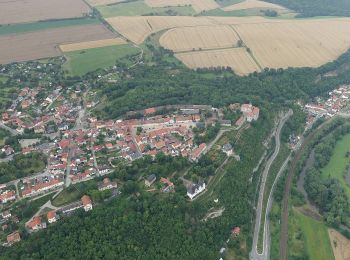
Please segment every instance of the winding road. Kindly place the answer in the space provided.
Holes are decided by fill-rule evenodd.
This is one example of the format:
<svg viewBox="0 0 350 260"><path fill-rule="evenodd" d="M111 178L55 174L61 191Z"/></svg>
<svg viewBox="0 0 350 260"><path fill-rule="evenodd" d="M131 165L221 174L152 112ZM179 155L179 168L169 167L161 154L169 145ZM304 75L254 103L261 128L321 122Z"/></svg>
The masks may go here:
<svg viewBox="0 0 350 260"><path fill-rule="evenodd" d="M275 132L275 140L276 144L274 153L268 160L266 164L265 168L262 174L262 178L260 188L258 202L256 212L256 216L254 232L252 247L252 251L250 253L250 260L268 260L269 256L270 241L268 233L268 226L265 221L264 229L264 233L263 250L261 254L258 251L258 242L262 216L264 196L266 182L270 168L277 156L279 152L280 148L280 137L281 131L285 123L294 112L290 109L281 119Z"/></svg>

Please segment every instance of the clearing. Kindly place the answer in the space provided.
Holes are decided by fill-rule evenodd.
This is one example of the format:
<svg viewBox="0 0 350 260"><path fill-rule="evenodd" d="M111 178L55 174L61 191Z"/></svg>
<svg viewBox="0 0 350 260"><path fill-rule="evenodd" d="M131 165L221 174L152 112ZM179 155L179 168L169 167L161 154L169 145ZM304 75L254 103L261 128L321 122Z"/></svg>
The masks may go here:
<svg viewBox="0 0 350 260"><path fill-rule="evenodd" d="M0 64L4 64L23 61L34 60L43 58L59 56L62 54L57 45L65 43L70 43L95 40L110 38L114 37L113 33L108 30L102 25L85 25L81 26L72 26L54 29L44 30L20 34L15 34L7 36L0 36L0 48L2 51L0 54Z"/></svg>
<svg viewBox="0 0 350 260"><path fill-rule="evenodd" d="M333 251L335 258L335 260L349 260L350 258L350 240L345 237L340 233L333 229L328 229L328 233L330 238Z"/></svg>
<svg viewBox="0 0 350 260"><path fill-rule="evenodd" d="M334 149L333 153L329 162L326 166L322 171L322 178L326 178L330 177L335 178L340 182L346 193L348 197L349 199L350 197L350 188L348 184L345 179L344 175L346 171L347 167L349 163L349 158L346 156L348 151L349 153L350 151L350 134L346 134L342 139L338 141Z"/></svg>
<svg viewBox="0 0 350 260"><path fill-rule="evenodd" d="M209 26L187 27L178 28L172 29L168 31L162 35L159 42L164 48L169 49L175 52L179 52L195 50L206 49L211 49L228 48L236 46L239 39L237 35L230 26L224 25L217 25L215 26Z"/></svg>
<svg viewBox="0 0 350 260"><path fill-rule="evenodd" d="M201 12L218 8L221 7L213 0L145 0L145 3L152 7L157 7L178 6L185 6L190 5L197 12Z"/></svg>
<svg viewBox="0 0 350 260"><path fill-rule="evenodd" d="M111 38L113 39L108 39L91 41L76 43L75 43L60 45L60 49L64 52L69 52L87 49L90 49L104 47L118 45L126 44L126 42L124 39L120 38Z"/></svg>
<svg viewBox="0 0 350 260"><path fill-rule="evenodd" d="M124 58L127 56L133 56L139 53L138 49L129 45L125 44L123 45L111 46L70 52L65 53L65 57L67 58L67 62L64 65L64 69L69 75L74 76L81 76L89 72L94 71L98 69L103 69L115 65L116 61ZM129 63L130 61L125 60Z"/></svg>
<svg viewBox="0 0 350 260"><path fill-rule="evenodd" d="M192 69L201 68L229 67L233 69L237 75L246 75L256 71L260 71L261 70L246 50L245 48L232 48L230 49L213 50L205 51L199 51L175 54L175 57L182 61L186 66Z"/></svg>
<svg viewBox="0 0 350 260"><path fill-rule="evenodd" d="M305 216L301 213L295 210L294 212L298 220L299 225L302 231L304 237L305 245L309 259L312 260L330 260L334 259L334 258L330 241L328 234L327 227L323 223L310 218Z"/></svg>
<svg viewBox="0 0 350 260"><path fill-rule="evenodd" d="M90 7L82 0L32 0L28 1L22 0L12 1L4 0L0 0L0 24L7 24L22 23L38 21L58 19L62 19L80 17L85 16L91 12Z"/></svg>

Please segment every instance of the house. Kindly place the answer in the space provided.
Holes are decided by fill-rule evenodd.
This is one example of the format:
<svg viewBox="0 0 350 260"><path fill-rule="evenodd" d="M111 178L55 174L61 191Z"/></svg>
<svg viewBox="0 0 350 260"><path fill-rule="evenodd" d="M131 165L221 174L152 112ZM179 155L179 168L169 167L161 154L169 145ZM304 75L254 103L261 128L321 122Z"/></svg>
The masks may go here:
<svg viewBox="0 0 350 260"><path fill-rule="evenodd" d="M198 184L193 183L188 187L187 191L187 195L191 200L199 194L205 190L206 186L206 185L203 181L199 181Z"/></svg>
<svg viewBox="0 0 350 260"><path fill-rule="evenodd" d="M57 221L57 215L55 210L52 210L47 213L47 218L49 223L53 223Z"/></svg>
<svg viewBox="0 0 350 260"><path fill-rule="evenodd" d="M103 182L98 185L98 190L101 191L107 190L110 189L117 188L117 183L115 182L111 182L109 178L104 178Z"/></svg>
<svg viewBox="0 0 350 260"><path fill-rule="evenodd" d="M219 122L222 126L226 126L230 127L232 125L231 120L220 120Z"/></svg>
<svg viewBox="0 0 350 260"><path fill-rule="evenodd" d="M170 192L174 190L175 186L171 181L166 178L163 178L163 176L160 180L161 184L162 183L166 185L162 188L162 192L165 192L166 193Z"/></svg>
<svg viewBox="0 0 350 260"><path fill-rule="evenodd" d="M145 184L148 188L149 187L156 181L156 177L155 174L151 174L153 175L149 175L145 180Z"/></svg>
<svg viewBox="0 0 350 260"><path fill-rule="evenodd" d="M245 117L248 122L256 121L257 120L259 116L260 110L259 108L254 106L250 104L242 104L241 109L241 111Z"/></svg>
<svg viewBox="0 0 350 260"><path fill-rule="evenodd" d="M7 237L7 241L8 245L11 245L17 242L21 241L20 233L17 231L15 232L14 232L8 235Z"/></svg>
<svg viewBox="0 0 350 260"><path fill-rule="evenodd" d="M227 143L223 145L222 150L227 156L231 156L233 153L233 148L231 144Z"/></svg>
<svg viewBox="0 0 350 260"><path fill-rule="evenodd" d="M27 223L27 228L31 231L35 231L39 230L43 228L46 228L46 224L42 222L42 218L39 216L37 216L32 219L32 220Z"/></svg>
<svg viewBox="0 0 350 260"><path fill-rule="evenodd" d="M231 234L236 237L240 235L240 230L241 232L240 227L235 227L231 230Z"/></svg>
<svg viewBox="0 0 350 260"><path fill-rule="evenodd" d="M193 150L191 157L192 162L193 161L197 161L201 155L205 150L206 149L206 145L207 144L203 143L201 144L196 148Z"/></svg>
<svg viewBox="0 0 350 260"><path fill-rule="evenodd" d="M16 199L16 192L11 190L12 191L8 191L8 190L4 192L0 195L0 201L3 205L4 204L8 202Z"/></svg>
<svg viewBox="0 0 350 260"><path fill-rule="evenodd" d="M86 195L84 195L81 199L81 201L83 205L83 207L86 212L90 210L92 210L92 202L90 197Z"/></svg>
<svg viewBox="0 0 350 260"><path fill-rule="evenodd" d="M3 211L1 214L1 217L4 219L8 219L12 216L10 212L11 211L5 210L7 211Z"/></svg>

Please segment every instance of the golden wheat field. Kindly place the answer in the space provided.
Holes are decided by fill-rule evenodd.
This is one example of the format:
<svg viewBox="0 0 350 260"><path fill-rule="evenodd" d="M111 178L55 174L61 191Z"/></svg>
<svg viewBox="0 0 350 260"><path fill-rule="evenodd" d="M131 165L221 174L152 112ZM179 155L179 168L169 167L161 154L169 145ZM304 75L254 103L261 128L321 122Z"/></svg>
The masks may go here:
<svg viewBox="0 0 350 260"><path fill-rule="evenodd" d="M215 9L221 7L214 1L216 0L145 0L146 4L152 7L159 7L178 6L182 6L191 5L193 9L197 12L200 12Z"/></svg>
<svg viewBox="0 0 350 260"><path fill-rule="evenodd" d="M261 1L257 0L245 0L245 1L235 4L228 6L222 9L225 11L245 10L248 9L267 9L280 10L284 10L285 8L279 5Z"/></svg>
<svg viewBox="0 0 350 260"><path fill-rule="evenodd" d="M335 258L335 260L349 260L350 258L350 240L345 237L334 229L329 229L328 231L332 247Z"/></svg>
<svg viewBox="0 0 350 260"><path fill-rule="evenodd" d="M104 47L117 45L126 44L126 42L124 39L120 38L115 38L111 39L106 39L93 41L89 41L77 43L75 43L60 45L60 48L62 52L68 52L81 50L88 49Z"/></svg>
<svg viewBox="0 0 350 260"><path fill-rule="evenodd" d="M96 6L107 5L116 3L120 3L125 1L127 0L87 0L88 3L92 6Z"/></svg>
<svg viewBox="0 0 350 260"><path fill-rule="evenodd" d="M258 66L251 57L248 53L245 48L233 48L229 49L217 50L203 51L199 51L174 54L180 60L188 67L193 69L198 68L224 67L230 67L234 70L236 74L241 75L246 75L256 71L260 71Z"/></svg>
<svg viewBox="0 0 350 260"><path fill-rule="evenodd" d="M290 22L275 23L243 24L233 26L240 36L245 44L251 49L254 56L262 67L275 68L300 67L318 67L337 58L350 47L350 20L307 20L295 21L291 20Z"/></svg>
<svg viewBox="0 0 350 260"><path fill-rule="evenodd" d="M239 39L237 35L231 27L226 25L216 25L214 26L207 26L187 27L175 28L168 31L163 34L160 39L160 44L165 48L178 52L186 51L203 49L207 49L226 48L236 46Z"/></svg>
<svg viewBox="0 0 350 260"><path fill-rule="evenodd" d="M174 16L135 16L133 17L117 17L107 18L106 21L117 31L125 37L131 41L138 44L142 43L145 39L153 33L158 32L162 30L167 29L178 27L191 26L212 25L214 23L208 19L204 17Z"/></svg>

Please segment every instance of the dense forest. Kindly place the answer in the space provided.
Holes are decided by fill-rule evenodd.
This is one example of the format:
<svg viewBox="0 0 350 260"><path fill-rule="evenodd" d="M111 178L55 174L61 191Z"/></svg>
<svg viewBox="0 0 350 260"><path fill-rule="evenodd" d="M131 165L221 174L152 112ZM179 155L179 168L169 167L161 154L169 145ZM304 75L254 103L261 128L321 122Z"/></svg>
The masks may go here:
<svg viewBox="0 0 350 260"><path fill-rule="evenodd" d="M329 129L336 128L332 132L326 131L327 135L319 139L314 147L315 157L314 165L307 172L305 179L305 189L307 192L309 197L318 207L323 214L327 222L331 225L338 225L342 223L346 224L350 213L349 207L350 205L344 190L338 180L333 178L321 179L321 169L326 166L330 160L332 154L336 144L344 135L350 132L350 125L348 124L337 125L343 121L339 121L334 123L336 124Z"/></svg>
<svg viewBox="0 0 350 260"><path fill-rule="evenodd" d="M350 16L350 1L346 0L264 0L264 1L273 3L281 5L295 11L299 13L298 17L302 17L325 16Z"/></svg>
<svg viewBox="0 0 350 260"><path fill-rule="evenodd" d="M307 100L318 95L324 95L330 90L341 84L350 82L350 69L348 65L350 61L350 52L347 52L337 60L318 68L311 68L279 70L266 70L261 73L254 73L245 77L240 77L230 72L219 70L201 70L196 72L179 66L171 62L162 61L153 66L139 66L128 71L128 76L116 83L100 85L96 83L96 89L104 100L103 105L93 112L98 116L104 118L114 118L122 116L125 112L133 110L140 110L148 107L173 104L208 104L219 107L236 102L253 102L259 105L263 101L280 104L285 104L297 99ZM335 76L328 76L329 71Z"/></svg>

